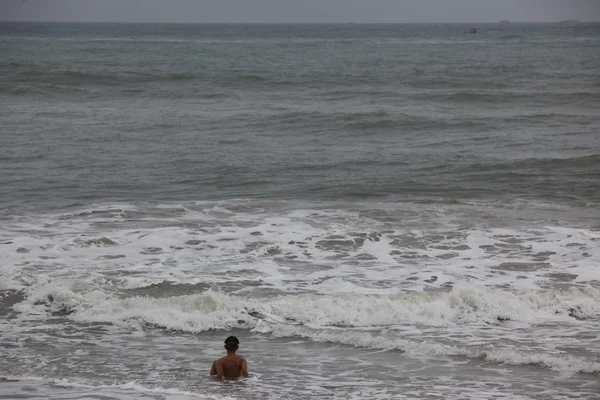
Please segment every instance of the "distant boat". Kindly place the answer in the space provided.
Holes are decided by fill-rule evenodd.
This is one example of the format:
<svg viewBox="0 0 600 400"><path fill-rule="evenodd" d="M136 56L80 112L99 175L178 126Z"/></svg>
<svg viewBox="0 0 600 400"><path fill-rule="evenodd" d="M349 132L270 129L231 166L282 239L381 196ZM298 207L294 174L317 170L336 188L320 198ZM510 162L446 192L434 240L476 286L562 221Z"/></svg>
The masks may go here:
<svg viewBox="0 0 600 400"><path fill-rule="evenodd" d="M475 34L477 33L477 30L474 28L469 29L468 31L464 31L464 33Z"/></svg>
<svg viewBox="0 0 600 400"><path fill-rule="evenodd" d="M508 20L502 20L498 23L501 24L509 24L512 23Z"/></svg>

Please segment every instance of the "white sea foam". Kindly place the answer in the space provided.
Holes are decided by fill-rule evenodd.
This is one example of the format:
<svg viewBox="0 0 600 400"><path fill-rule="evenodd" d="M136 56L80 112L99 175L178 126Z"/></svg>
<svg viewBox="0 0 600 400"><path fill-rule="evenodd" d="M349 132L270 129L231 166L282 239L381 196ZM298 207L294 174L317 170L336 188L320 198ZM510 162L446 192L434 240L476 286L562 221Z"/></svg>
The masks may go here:
<svg viewBox="0 0 600 400"><path fill-rule="evenodd" d="M600 326L600 295L597 287L600 233L580 226L569 227L519 223L519 208L446 204L422 205L343 205L336 208L312 205L264 204L235 201L215 203L140 207L117 205L64 215L17 218L4 224L0 233L1 289L22 289L26 299L12 306L17 313L13 324L6 326L5 335L18 335L38 320L35 329L61 329L61 325L43 324L53 312L80 323L99 322L113 324L112 329L140 332L147 326L194 333L241 328L268 335L301 336L318 341L332 341L353 346L405 351L408 355L461 356L509 364L533 364L564 371L597 372L597 359L562 354L565 343L597 353L600 345L592 339ZM469 225L474 212L491 216ZM494 222L513 217L510 224Z"/></svg>
<svg viewBox="0 0 600 400"><path fill-rule="evenodd" d="M158 386L152 387L133 381L108 385L98 383L88 379L78 379L74 378L64 379L50 379L41 377L19 376L5 376L5 380L18 382L20 386L29 383L47 384L54 388L72 388L93 390L95 399L98 392L112 398L124 399L137 398L137 394L148 395L163 395L165 399L171 400L182 399L201 399L224 400L233 400L234 397L219 395L211 395L199 393L173 388L166 388ZM84 399L87 393L76 393L76 397L71 398ZM51 393L46 394L51 395Z"/></svg>
<svg viewBox="0 0 600 400"><path fill-rule="evenodd" d="M127 382L122 384L108 385L96 385L92 383L81 382L77 382L67 379L63 379L59 380L54 380L53 384L57 386L100 389L119 389L125 391L132 391L149 394L158 394L189 398L229 400L235 399L233 397L227 396L209 395L191 392L174 388L152 387L148 387L135 382Z"/></svg>
<svg viewBox="0 0 600 400"><path fill-rule="evenodd" d="M290 380L296 384L283 387L265 384L252 385L242 390L231 390L235 393L230 395L201 393L173 388L152 387L134 382L108 385L98 384L88 380L76 379L48 379L37 377L3 377L10 380L0 385L0 396L6 394L14 396L18 393L21 398L38 399L37 393L43 393L45 399L62 399L69 398L81 400L98 398L98 396L114 399L145 399L150 397L158 399L171 400L213 399L226 400L253 398L268 399L303 398L382 399L411 399L427 398L432 396L457 400L492 399L531 400L530 397L507 393L492 387L456 387L455 382L439 376L436 383L419 387L418 383L404 382L401 393L390 393L389 388L378 387L371 381L359 382L355 380L345 381L339 378L332 382L324 382L316 376L299 387L298 378ZM561 400L569 398L552 391L552 398Z"/></svg>
<svg viewBox="0 0 600 400"><path fill-rule="evenodd" d="M492 344L484 346L470 346L452 345L431 341L419 341L377 336L367 332L355 332L328 330L312 331L303 327L284 326L262 325L258 330L263 333L271 333L278 337L288 337L301 336L315 341L336 343L358 347L386 350L399 350L410 356L420 358L430 356L462 356L475 359L482 359L492 362L513 365L530 365L549 368L562 372L575 373L586 373L600 375L600 362L594 361L564 353L555 354L525 347L506 346L496 347Z"/></svg>
<svg viewBox="0 0 600 400"><path fill-rule="evenodd" d="M467 226L463 223L471 218L471 206L423 206L407 205L394 209L389 204L366 209L343 207L334 210L322 207L265 210L259 205L245 206L232 203L145 208L118 205L74 214L19 219L3 226L0 234L3 287L29 287L45 275L52 279L75 276L82 280L105 279L123 287L140 287L164 281L220 284L238 282L238 288L249 289L248 282L253 281L256 289L275 288L282 291L315 291L323 293L348 290L365 293L394 293L397 289L420 290L467 282L472 285L510 287L515 289L549 287L557 284L584 285L600 280L595 267L600 261L600 233L587 229L540 225L495 226L489 222ZM512 210L493 209L499 219ZM488 207L476 212L491 213Z"/></svg>
<svg viewBox="0 0 600 400"><path fill-rule="evenodd" d="M335 295L287 295L268 298L252 298L209 291L199 294L163 298L137 297L121 298L98 290L82 294L68 287L49 284L38 289L25 301L14 307L29 317L44 316L46 307L55 310L67 309L74 312L68 318L81 322L106 322L138 329L138 321L165 329L196 333L212 330L251 329L256 332L284 337L303 336L312 340L387 350L402 350L415 357L424 355L463 356L516 365L533 364L569 372L600 373L600 363L561 353L557 348L568 343L573 334L582 336L576 341L590 351L600 350L598 343L590 339L600 326L600 291L594 288L512 292L496 289L483 290L473 287L456 288L450 292L401 293L393 295L339 294ZM538 335L548 335L544 342L538 341ZM47 301L50 296L53 302L48 305L39 304ZM510 342L497 344L498 340L506 340Z"/></svg>
<svg viewBox="0 0 600 400"><path fill-rule="evenodd" d="M214 329L227 329L237 325L240 319L251 325L253 319L248 316L252 312L272 318L280 318L295 323L320 327L336 326L353 327L376 327L408 324L438 327L444 327L472 323L497 323L499 319L533 324L562 322L575 323L579 320L599 321L600 317L600 290L592 288L580 289L576 288L513 292L499 289L481 289L464 285L449 292L426 292L400 293L389 295L374 295L347 293L324 295L305 294L283 295L267 298L246 297L241 295L230 295L210 290L200 294L158 298L137 296L124 298L101 290L82 291L85 287L73 282L52 282L38 287L30 292L27 300L15 306L16 310L23 312L49 307L55 311L64 309L75 312L73 318L92 321L109 321L136 318L168 328L195 331Z"/></svg>

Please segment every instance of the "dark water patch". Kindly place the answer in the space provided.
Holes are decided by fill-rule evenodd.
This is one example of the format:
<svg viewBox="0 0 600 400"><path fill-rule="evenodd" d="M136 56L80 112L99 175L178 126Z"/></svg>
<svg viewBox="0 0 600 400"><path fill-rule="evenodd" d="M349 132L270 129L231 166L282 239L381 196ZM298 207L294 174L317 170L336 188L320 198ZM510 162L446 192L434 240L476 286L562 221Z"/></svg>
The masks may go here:
<svg viewBox="0 0 600 400"><path fill-rule="evenodd" d="M228 91L220 91L200 82L195 81L187 85L181 85L184 87L175 87L172 85L162 83L138 84L130 87L126 86L121 87L113 93L109 91L107 95L119 95L125 98L150 97L156 100L170 99L173 100L187 99L191 101L198 101L204 104L212 104L237 99L237 95L234 90ZM156 129L163 128L173 128L181 126L181 123L170 126L164 126L156 125L152 127Z"/></svg>
<svg viewBox="0 0 600 400"><path fill-rule="evenodd" d="M75 311L74 309L70 309L66 307L63 307L51 312L50 315L54 317L65 317L70 315L74 313Z"/></svg>
<svg viewBox="0 0 600 400"><path fill-rule="evenodd" d="M490 127L487 120L474 118L441 118L423 117L411 115L395 115L391 114L371 115L356 114L346 117L349 121L344 127L350 130L357 130L362 134L367 133L371 130L377 131L394 129L411 132L440 130L449 129L457 129L464 130L477 129L481 132L488 131Z"/></svg>
<svg viewBox="0 0 600 400"><path fill-rule="evenodd" d="M378 98L389 98L402 97L401 94L388 88L375 89L370 86L357 88L341 88L329 90L320 90L315 92L315 96L323 97L329 100L354 99L358 96Z"/></svg>
<svg viewBox="0 0 600 400"><path fill-rule="evenodd" d="M340 251L355 251L363 245L365 239L361 238L348 239L342 238L326 238L315 243L315 247L325 250Z"/></svg>
<svg viewBox="0 0 600 400"><path fill-rule="evenodd" d="M493 40L498 41L517 41L527 37L526 36L517 34L510 34L508 35L504 35L495 37Z"/></svg>
<svg viewBox="0 0 600 400"><path fill-rule="evenodd" d="M144 248L143 251L140 252L140 254L146 255L161 254L163 253L162 248L158 247L151 247L147 248Z"/></svg>
<svg viewBox="0 0 600 400"><path fill-rule="evenodd" d="M68 220L84 218L96 218L100 217L113 218L120 216L124 210L118 209L106 209L104 210L87 210L79 212L60 215L58 218L60 220Z"/></svg>
<svg viewBox="0 0 600 400"><path fill-rule="evenodd" d="M512 271L527 272L531 272L546 268L550 266L550 264L541 262L537 263L519 262L506 262L491 268L503 271Z"/></svg>
<svg viewBox="0 0 600 400"><path fill-rule="evenodd" d="M9 82L0 82L0 93L4 92L13 95L54 95L67 94L95 96L104 96L118 94L128 97L149 96L156 98L193 98L211 100L223 100L231 97L236 94L214 88L214 82L220 82L220 87L237 88L242 87L251 88L257 85L296 85L294 81L283 81L275 77L241 73L235 74L213 74L198 72L154 72L130 71L119 69L111 70L107 68L88 68L84 70L64 70L48 68L29 68L21 67L11 72Z"/></svg>
<svg viewBox="0 0 600 400"><path fill-rule="evenodd" d="M115 86L119 84L118 75L114 75L105 73L99 73L62 70L40 69L29 68L30 69L14 72L11 78L12 82L27 83L37 83L46 84L50 83L54 85L66 85L99 84L106 86Z"/></svg>
<svg viewBox="0 0 600 400"><path fill-rule="evenodd" d="M544 275L551 278L559 282L569 282L574 280L579 276L575 274L563 273L551 273L546 275Z"/></svg>
<svg viewBox="0 0 600 400"><path fill-rule="evenodd" d="M11 78L12 82L29 83L37 83L57 85L71 85L75 86L88 85L117 86L121 84L128 84L162 82L170 82L189 81L202 78L202 74L190 73L180 73L176 72L172 73L151 73L147 72L122 70L112 72L108 68L102 69L90 69L86 71L62 69L28 67L13 71Z"/></svg>
<svg viewBox="0 0 600 400"><path fill-rule="evenodd" d="M495 104L510 103L524 96L515 94L507 94L499 91L491 92L483 92L479 89L475 89L470 91L459 91L447 93L434 91L429 93L414 95L410 97L417 101L439 101L448 102L452 104L468 103L486 103Z"/></svg>
<svg viewBox="0 0 600 400"><path fill-rule="evenodd" d="M20 290L12 289L8 289L6 290L0 290L0 316L4 317L12 313L13 313L12 307L16 304L21 303L25 298L25 292Z"/></svg>
<svg viewBox="0 0 600 400"><path fill-rule="evenodd" d="M437 255L436 258L444 260L447 260L458 257L460 255L457 253L444 253L446 254Z"/></svg>
<svg viewBox="0 0 600 400"><path fill-rule="evenodd" d="M246 82L255 83L265 82L269 80L269 77L267 76L256 74L243 73L231 76L229 75L221 81L233 84L242 84Z"/></svg>
<svg viewBox="0 0 600 400"><path fill-rule="evenodd" d="M450 105L461 105L465 104L477 107L482 105L497 106L512 104L516 102L550 106L575 104L585 106L589 106L600 101L600 93L585 91L561 92L557 90L544 92L536 91L511 91L501 88L493 90L474 87L470 90L461 90L457 88L451 92L447 89L441 91L433 90L426 93L408 96L415 101L440 102ZM578 122L584 124L590 119L586 116L566 114L552 113L546 114L540 113L527 116L510 117L505 121L515 123L533 121L543 122L561 120Z"/></svg>
<svg viewBox="0 0 600 400"><path fill-rule="evenodd" d="M535 113L533 114L524 114L512 116L503 119L505 123L516 124L521 124L534 122L538 124L549 125L563 126L567 125L572 126L573 124L585 126L593 124L594 120L589 118L588 116L576 114L550 113Z"/></svg>
<svg viewBox="0 0 600 400"><path fill-rule="evenodd" d="M245 243L245 244L244 248L239 250L240 254L246 254L257 251L258 250L263 248L267 248L270 244L269 242L259 241L255 241L257 242L253 242ZM271 254L269 251L273 252L269 248L266 253ZM276 252L275 252L275 254L280 254Z"/></svg>
<svg viewBox="0 0 600 400"><path fill-rule="evenodd" d="M464 130L478 129L480 133L490 130L489 120L482 118L437 118L403 114L391 113L383 111L361 112L349 112L345 113L318 111L288 111L255 117L248 122L251 128L267 128L271 129L275 126L295 128L306 126L326 126L335 131L341 131L355 135L362 136L367 134L394 131L408 132L429 131L449 129L465 131Z"/></svg>
<svg viewBox="0 0 600 400"><path fill-rule="evenodd" d="M359 260L370 261L377 260L377 257L367 253L362 253L355 256L354 259Z"/></svg>
<svg viewBox="0 0 600 400"><path fill-rule="evenodd" d="M102 238L92 239L85 241L85 244L89 246L113 246L117 245L117 243L106 237L100 237Z"/></svg>
<svg viewBox="0 0 600 400"><path fill-rule="evenodd" d="M206 240L187 240L185 243L185 244L195 246L204 243L206 243Z"/></svg>
<svg viewBox="0 0 600 400"><path fill-rule="evenodd" d="M137 220L147 218L152 219L167 218L171 218L183 215L188 211L183 208L176 207L168 208L151 207L147 209L141 210L123 210L120 215L125 219Z"/></svg>
<svg viewBox="0 0 600 400"><path fill-rule="evenodd" d="M49 96L70 94L75 95L92 95L98 93L88 88L76 87L58 84L35 83L17 82L4 83L0 82L0 93L4 93L9 95L18 96L36 95Z"/></svg>
<svg viewBox="0 0 600 400"><path fill-rule="evenodd" d="M39 306L44 306L45 310L50 317L62 318L70 315L76 312L78 306L70 304L66 304L62 301L58 301L51 293L43 300L39 300L34 303L34 305ZM58 322L55 323L60 323L60 319Z"/></svg>
<svg viewBox="0 0 600 400"><path fill-rule="evenodd" d="M446 75L437 77L434 75L426 75L428 76L417 77L410 82L410 87L417 89L437 90L442 89L446 90L450 89L457 90L463 90L468 89L479 90L483 89L488 90L499 90L511 88L509 84L500 80L490 80L486 75L482 76L478 79L475 77L453 77Z"/></svg>
<svg viewBox="0 0 600 400"><path fill-rule="evenodd" d="M99 256L98 259L103 260L101 259L108 260L113 260L117 259L126 258L126 255L102 255L104 256Z"/></svg>
<svg viewBox="0 0 600 400"><path fill-rule="evenodd" d="M451 205L460 205L465 204L460 199L446 198L434 198L430 199L418 199L414 202L421 204L432 204Z"/></svg>
<svg viewBox="0 0 600 400"><path fill-rule="evenodd" d="M589 155L569 158L534 158L509 162L503 162L484 164L479 163L468 166L465 170L483 173L490 172L494 173L498 177L503 173L512 171L523 176L530 174L546 173L550 170L565 171L571 171L570 174L574 173L583 176L597 177L600 172L600 154Z"/></svg>
<svg viewBox="0 0 600 400"><path fill-rule="evenodd" d="M600 320L600 312L593 310L586 309L580 306L576 306L567 309L567 313L569 316L581 321ZM600 370L599 373L600 375Z"/></svg>

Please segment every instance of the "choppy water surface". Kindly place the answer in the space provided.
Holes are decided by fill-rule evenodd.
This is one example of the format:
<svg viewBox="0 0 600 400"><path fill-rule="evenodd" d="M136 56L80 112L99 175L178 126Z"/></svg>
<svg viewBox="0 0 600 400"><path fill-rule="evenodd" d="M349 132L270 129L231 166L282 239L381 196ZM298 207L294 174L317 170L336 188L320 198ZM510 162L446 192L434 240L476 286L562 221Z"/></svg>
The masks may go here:
<svg viewBox="0 0 600 400"><path fill-rule="evenodd" d="M595 399L600 391L600 220L600 113L600 26L596 24L481 25L474 36L462 25L157 25L1 23L0 28L0 330L0 398L303 399L307 398L406 399ZM222 353L221 341L232 332L240 338L252 375L247 381L220 383L207 378L211 361Z"/></svg>

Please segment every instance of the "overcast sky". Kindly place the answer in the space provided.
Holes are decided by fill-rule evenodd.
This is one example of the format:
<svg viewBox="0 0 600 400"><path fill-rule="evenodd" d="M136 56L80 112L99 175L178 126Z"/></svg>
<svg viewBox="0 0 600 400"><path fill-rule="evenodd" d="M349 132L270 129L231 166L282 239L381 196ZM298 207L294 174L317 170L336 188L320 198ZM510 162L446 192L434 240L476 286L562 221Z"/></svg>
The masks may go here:
<svg viewBox="0 0 600 400"><path fill-rule="evenodd" d="M516 22L541 21L554 21L571 19L600 21L600 0L0 0L0 20L127 22L257 22L265 23L294 22L495 22L505 19Z"/></svg>

